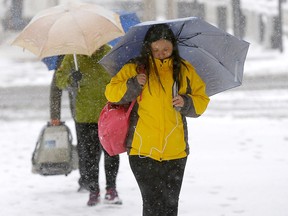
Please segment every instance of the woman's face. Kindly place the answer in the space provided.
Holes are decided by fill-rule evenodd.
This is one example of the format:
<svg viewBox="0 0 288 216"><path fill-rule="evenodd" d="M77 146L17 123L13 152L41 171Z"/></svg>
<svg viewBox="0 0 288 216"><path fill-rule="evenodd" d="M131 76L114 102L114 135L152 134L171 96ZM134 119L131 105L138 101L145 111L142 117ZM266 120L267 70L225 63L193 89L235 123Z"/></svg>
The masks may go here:
<svg viewBox="0 0 288 216"><path fill-rule="evenodd" d="M170 57L173 51L173 46L171 42L167 40L163 39L161 39L157 41L151 43L151 49L153 57L157 59L163 60Z"/></svg>

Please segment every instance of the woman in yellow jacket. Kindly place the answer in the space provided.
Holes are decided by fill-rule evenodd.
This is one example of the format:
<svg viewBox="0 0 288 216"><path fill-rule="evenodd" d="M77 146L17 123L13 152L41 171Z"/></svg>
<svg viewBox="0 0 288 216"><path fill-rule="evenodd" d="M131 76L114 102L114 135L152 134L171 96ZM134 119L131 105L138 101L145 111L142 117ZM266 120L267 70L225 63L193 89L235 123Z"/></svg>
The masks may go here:
<svg viewBox="0 0 288 216"><path fill-rule="evenodd" d="M135 100L138 100L132 111L130 122L130 127L127 139L127 148L130 166L138 184L142 195L143 203L143 216L173 216L177 215L178 209L178 201L187 158L189 153L187 124L186 117L198 117L205 111L209 102L209 99L205 92L205 84L198 75L192 65L180 57L175 36L167 24L159 24L153 26L148 30L144 39L140 56L130 61L114 76L106 87L105 95L109 102L124 104Z"/></svg>

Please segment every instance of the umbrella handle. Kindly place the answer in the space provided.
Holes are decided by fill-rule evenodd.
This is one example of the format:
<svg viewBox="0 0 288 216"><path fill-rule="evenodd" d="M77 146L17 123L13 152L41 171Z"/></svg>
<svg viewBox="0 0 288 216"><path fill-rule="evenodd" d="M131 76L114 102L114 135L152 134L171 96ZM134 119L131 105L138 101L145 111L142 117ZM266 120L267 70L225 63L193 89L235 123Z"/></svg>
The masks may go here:
<svg viewBox="0 0 288 216"><path fill-rule="evenodd" d="M75 66L75 70L78 71L78 66L76 54L75 53L73 54Z"/></svg>
<svg viewBox="0 0 288 216"><path fill-rule="evenodd" d="M75 53L73 55L75 67L75 70L78 71L78 68L77 57ZM78 80L77 83L78 91L80 91L80 87L79 82Z"/></svg>

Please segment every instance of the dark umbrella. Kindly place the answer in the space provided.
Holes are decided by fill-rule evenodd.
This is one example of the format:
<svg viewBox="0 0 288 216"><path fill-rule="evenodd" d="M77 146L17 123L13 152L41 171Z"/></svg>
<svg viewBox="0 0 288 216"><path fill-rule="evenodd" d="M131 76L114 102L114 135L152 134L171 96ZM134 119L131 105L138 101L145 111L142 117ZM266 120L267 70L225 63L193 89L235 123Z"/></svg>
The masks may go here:
<svg viewBox="0 0 288 216"><path fill-rule="evenodd" d="M100 62L113 77L116 73L121 69L123 65L131 59L139 55L144 37L147 31L152 25L165 23L169 25L176 37L178 42L178 46L181 57L187 60L195 67L197 72L206 84L206 91L207 95L211 96L218 93L241 85L242 81L244 64L249 46L248 42L241 40L222 30L206 22L202 19L195 17L194 17L162 21L154 21L144 22L130 28L129 30L113 48Z"/></svg>

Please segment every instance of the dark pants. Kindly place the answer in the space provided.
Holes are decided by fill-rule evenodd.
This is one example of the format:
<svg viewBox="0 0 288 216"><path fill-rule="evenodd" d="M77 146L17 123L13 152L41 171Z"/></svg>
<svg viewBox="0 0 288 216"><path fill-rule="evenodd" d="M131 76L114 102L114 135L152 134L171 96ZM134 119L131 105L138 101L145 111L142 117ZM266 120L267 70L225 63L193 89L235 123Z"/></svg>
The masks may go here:
<svg viewBox="0 0 288 216"><path fill-rule="evenodd" d="M160 162L149 158L141 158L137 156L129 156L130 166L135 177L139 187L142 195L143 205L143 216L176 216L178 213L178 204L179 196L182 184L183 177L186 164L187 158L180 159Z"/></svg>
<svg viewBox="0 0 288 216"><path fill-rule="evenodd" d="M79 184L87 189L92 192L96 192L100 191L99 184L99 164L101 156L102 151L104 151L104 159L106 179L106 189L112 188L116 188L116 178L118 173L119 165L119 155L111 157L108 154L105 150L103 150L99 140L98 133L98 123L75 123L76 127L77 139L77 147L79 158L79 169L80 175Z"/></svg>

